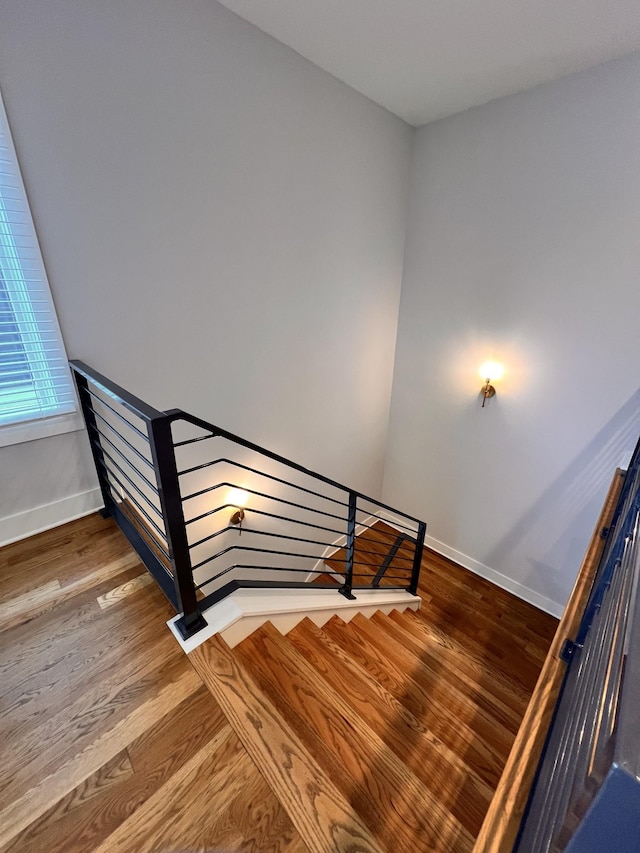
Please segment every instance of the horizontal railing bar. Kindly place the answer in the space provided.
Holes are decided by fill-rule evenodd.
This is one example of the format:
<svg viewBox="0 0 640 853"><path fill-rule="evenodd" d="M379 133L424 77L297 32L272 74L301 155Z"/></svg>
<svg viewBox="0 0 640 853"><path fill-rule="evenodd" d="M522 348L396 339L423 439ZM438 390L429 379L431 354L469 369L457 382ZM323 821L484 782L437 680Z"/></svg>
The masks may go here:
<svg viewBox="0 0 640 853"><path fill-rule="evenodd" d="M119 439L143 461L151 468L153 469L153 463L148 459L126 439L102 416L92 408L93 415L101 420Z"/></svg>
<svg viewBox="0 0 640 853"><path fill-rule="evenodd" d="M148 442L149 440L148 434L144 432L134 425L112 406L92 391L90 387L87 387L87 391L92 398L109 409L112 413L126 424L143 439Z"/></svg>
<svg viewBox="0 0 640 853"><path fill-rule="evenodd" d="M211 583L235 570L248 570L297 573L312 574L323 574L323 572L306 569L283 567L259 566L249 564L235 564L226 568L197 585L196 589L200 590ZM309 581L300 588L312 588L317 586ZM372 575L362 574L354 574L353 577L362 577L371 578ZM388 576L393 579L405 580L400 576ZM372 587L372 589L379 589L380 587ZM273 582L276 585L280 582Z"/></svg>
<svg viewBox="0 0 640 853"><path fill-rule="evenodd" d="M110 462L122 475L127 481L157 514L161 518L163 518L161 511L139 487L119 465L112 457L104 447L99 448L103 456L107 458ZM154 493L157 495L157 490L154 489Z"/></svg>
<svg viewBox="0 0 640 853"><path fill-rule="evenodd" d="M315 528L345 536L345 531L291 518L262 510L252 508L244 511L247 513L256 514L284 521ZM197 522L209 517L222 510L232 508L237 510L236 504L225 504L220 506L185 521L186 525Z"/></svg>
<svg viewBox="0 0 640 853"><path fill-rule="evenodd" d="M264 493L249 488L243 489L249 494L261 497L306 511L343 521L344 518L335 514L313 508ZM225 487L232 488L239 488L235 484L228 482L224 482L194 493L183 498L183 502L212 492L219 488ZM214 510L191 519L186 524L201 519L218 510Z"/></svg>
<svg viewBox="0 0 640 853"><path fill-rule="evenodd" d="M234 592L240 589L270 589L274 588L283 589L308 589L325 591L328 590L339 592L339 587L335 584L310 584L302 582L288 581L232 580L204 597L199 603L203 611L209 608L230 595ZM396 587L387 587L387 591L393 591ZM370 587L359 587L358 588L367 589Z"/></svg>
<svg viewBox="0 0 640 853"><path fill-rule="evenodd" d="M147 520L150 525L157 531L164 540L165 534L157 525L117 476L111 471L103 460L98 460L98 462L107 472L108 478L112 478L122 489L126 496L127 500L129 500ZM165 556L170 559L168 552L164 546L158 541L152 530L146 530Z"/></svg>
<svg viewBox="0 0 640 853"><path fill-rule="evenodd" d="M364 551L356 547L356 556L369 555L385 559L386 555L382 554L379 552L368 551ZM392 559L397 560L410 561L413 565L414 556L401 556L396 553ZM354 563L363 561L356 560L354 558ZM331 559L329 556L327 559ZM366 563L368 561L364 561Z"/></svg>
<svg viewBox="0 0 640 853"><path fill-rule="evenodd" d="M158 558L147 541L128 515L119 504L114 502L110 509L119 527L156 581L174 609L178 611L178 603L175 591L174 581L172 572Z"/></svg>
<svg viewBox="0 0 640 853"><path fill-rule="evenodd" d="M385 580L392 580L403 581L407 584L407 579L401 575L385 575ZM389 589L388 585L382 586L380 584L376 585L372 583L370 584L366 584L367 587L371 586L371 589ZM371 579L371 575L358 575L355 574L351 577L358 578L367 578Z"/></svg>
<svg viewBox="0 0 640 853"><path fill-rule="evenodd" d="M357 549L355 553L357 557L364 555L369 555L377 557L384 560L388 556L377 552L364 551ZM336 557L329 555L323 558L328 561L336 561L345 562L344 558ZM393 560L397 559L410 562L413 564L414 557L399 557L395 554ZM353 562L365 565L371 565L371 561L363 561L354 558ZM345 546L341 546L333 553L339 553L340 550L345 550Z"/></svg>
<svg viewBox="0 0 640 853"><path fill-rule="evenodd" d="M346 531L335 528L330 528L323 525L320 525L287 517L261 510L254 509L252 508L245 511L247 515L260 515L295 524L309 527L344 536ZM230 507L235 507L235 505L226 505Z"/></svg>
<svg viewBox="0 0 640 853"><path fill-rule="evenodd" d="M219 436L248 449L256 452L290 468L320 481L328 485L351 494L355 494L358 498L369 502L396 515L400 515L404 518L419 524L419 519L411 516L364 494L349 488L345 485L332 480L267 449L246 440L228 431L219 428L203 420L178 409L174 409L164 412L173 421L181 420L212 433L211 438Z"/></svg>
<svg viewBox="0 0 640 853"><path fill-rule="evenodd" d="M95 426L89 423L88 427L92 429L99 437L101 439L108 443L115 451L130 467L149 487L153 491L157 494L158 493L157 486L155 485L143 474L136 467L110 439ZM90 437L91 442L96 440Z"/></svg>
<svg viewBox="0 0 640 853"><path fill-rule="evenodd" d="M356 573L352 573L352 577L357 578L355 577L368 578L375 579L375 576L372 576L371 573ZM403 575L385 575L385 579L394 579L404 581L406 582L407 578ZM312 571L322 574L334 574L329 568L328 570L314 570ZM289 571L289 569L283 568L282 571ZM266 571L270 567L264 567ZM308 571L304 569L300 571ZM376 586L375 589L380 588Z"/></svg>
<svg viewBox="0 0 640 853"><path fill-rule="evenodd" d="M129 518L131 523L139 532L140 536L147 537L149 541L166 560L171 564L171 559L166 548L158 539L153 530L146 525L141 520L134 509L129 509ZM117 496L121 504L129 503L136 506L141 513L144 514L137 505L131 495L126 492L124 496L120 495Z"/></svg>
<svg viewBox="0 0 640 853"><path fill-rule="evenodd" d="M150 406L146 403L79 360L73 360L69 362L72 369L100 388L105 394L123 405L142 419L147 420L162 417L164 413Z"/></svg>
<svg viewBox="0 0 640 853"><path fill-rule="evenodd" d="M335 562L346 563L348 559L339 557L318 555L319 554L305 554L294 552L289 552L242 545L232 545L209 557L193 566L193 571L234 550L238 550L295 557L302 559L314 559ZM312 540L298 539L280 534L270 533L248 529L242 532L248 532L260 535L268 535L288 539L295 541L303 541L309 544L317 544L326 545L326 543ZM353 565L360 565L374 567L369 561L353 559ZM221 533L233 528L225 528L207 539L214 538ZM195 543L190 547L192 548L203 542ZM375 554L375 556L381 557L383 555Z"/></svg>
<svg viewBox="0 0 640 853"><path fill-rule="evenodd" d="M310 584L302 582L289 581L232 580L222 587L208 594L201 600L200 605L203 611L240 589L307 589L325 591L329 590L339 592L340 587L335 584ZM397 591L407 591L404 587L387 586L384 590L388 592ZM376 587L364 585L356 587L359 590L372 590Z"/></svg>
<svg viewBox="0 0 640 853"><path fill-rule="evenodd" d="M374 516L376 520L373 525L367 524L363 521L356 521L356 527L363 527L367 529L374 529L377 523L381 522L391 527L400 527L413 533L414 537L411 537L415 543L415 536L417 535L417 530L409 526L396 521L392 523L385 520L385 519ZM357 512L363 513L368 512L365 510L357 509Z"/></svg>
<svg viewBox="0 0 640 853"><path fill-rule="evenodd" d="M340 501L289 481L261 471L239 462L235 462L227 458L222 458L193 467L179 472L179 476L185 475L221 463L226 463L271 480L294 488L344 507L348 507L348 502Z"/></svg>
<svg viewBox="0 0 640 853"><path fill-rule="evenodd" d="M246 569L262 571L287 572L310 574L313 571L309 569L304 569L281 567L271 567L257 566L249 564L235 564L222 570L208 579L196 586L198 590L229 573L237 569Z"/></svg>
<svg viewBox="0 0 640 853"><path fill-rule="evenodd" d="M177 448L190 445L194 443L206 440L217 437L217 434L208 434L210 435L201 436L175 442L174 443L174 448Z"/></svg>
<svg viewBox="0 0 640 853"><path fill-rule="evenodd" d="M266 536L311 544L323 545L329 547L331 543L299 537L290 536L273 532L258 530L243 526L242 533L254 534L255 535ZM234 526L227 526L221 530L189 545L190 550L195 548L212 539L228 531L236 531L239 529Z"/></svg>
<svg viewBox="0 0 640 853"><path fill-rule="evenodd" d="M323 559L321 555L313 554L306 554L259 548L241 545L233 545L209 557L192 567L193 572L210 562L223 556L228 553L237 550L245 551L254 553L275 554L282 556L288 556L300 559L313 559L318 560ZM339 559L335 561L341 562Z"/></svg>

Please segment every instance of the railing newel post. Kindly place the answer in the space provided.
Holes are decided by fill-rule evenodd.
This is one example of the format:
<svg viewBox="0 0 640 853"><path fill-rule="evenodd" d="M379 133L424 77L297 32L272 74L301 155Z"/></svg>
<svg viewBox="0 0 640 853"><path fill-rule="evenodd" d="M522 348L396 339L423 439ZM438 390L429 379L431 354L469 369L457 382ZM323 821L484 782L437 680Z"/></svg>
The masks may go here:
<svg viewBox="0 0 640 853"><path fill-rule="evenodd" d="M173 573L176 596L182 615L175 625L185 640L207 624L199 608L193 576L181 496L171 427L172 419L166 413L160 417L150 419L148 425L150 446L156 475L160 504L165 524L166 536Z"/></svg>
<svg viewBox="0 0 640 853"><path fill-rule="evenodd" d="M353 572L355 541L356 516L357 502L357 493L350 491L349 494L347 527L346 558L344 582L339 591L343 595L350 600L356 599L352 592L353 580Z"/></svg>
<svg viewBox="0 0 640 853"><path fill-rule="evenodd" d="M419 522L415 544L414 559L410 584L408 590L413 595L417 595L423 550L426 534L426 522Z"/></svg>

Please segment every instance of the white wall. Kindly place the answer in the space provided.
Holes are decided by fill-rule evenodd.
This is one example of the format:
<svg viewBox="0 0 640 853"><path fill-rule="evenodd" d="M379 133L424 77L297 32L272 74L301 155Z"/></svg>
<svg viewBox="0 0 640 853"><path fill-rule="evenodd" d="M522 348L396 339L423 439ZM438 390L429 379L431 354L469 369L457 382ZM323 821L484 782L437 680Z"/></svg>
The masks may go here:
<svg viewBox="0 0 640 853"><path fill-rule="evenodd" d="M383 498L425 518L436 547L553 611L566 601L615 466L627 459L640 429L640 59L637 55L423 127L416 136L411 178L411 199ZM495 398L481 411L479 365L489 357L504 362L506 373Z"/></svg>
<svg viewBox="0 0 640 853"><path fill-rule="evenodd" d="M210 0L112 0L100 3L77 0L0 0L0 82L69 356L81 358L159 408L182 407L367 492L380 493L402 267L411 131L405 124ZM0 450L2 539L23 532L31 508L78 495L80 504L96 497L86 447L73 435ZM41 526L36 512L31 529Z"/></svg>

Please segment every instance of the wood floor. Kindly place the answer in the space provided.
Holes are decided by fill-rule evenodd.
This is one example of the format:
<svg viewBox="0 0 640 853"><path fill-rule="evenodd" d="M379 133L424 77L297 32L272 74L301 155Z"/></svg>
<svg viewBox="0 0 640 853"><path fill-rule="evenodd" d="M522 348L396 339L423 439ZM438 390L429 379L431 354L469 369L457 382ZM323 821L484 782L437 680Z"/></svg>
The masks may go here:
<svg viewBox="0 0 640 853"><path fill-rule="evenodd" d="M94 516L0 550L0 735L3 741L0 768L0 850L15 853L66 853L224 850L289 853L305 853L306 849L287 816L227 722L221 710L163 623L173 614L160 590L146 582L146 573L113 523Z"/></svg>
<svg viewBox="0 0 640 853"><path fill-rule="evenodd" d="M93 516L0 550L0 731L4 750L0 769L0 851L127 851L257 851L271 853L371 851L469 851L482 821L557 624L555 620L433 554L426 554L421 582L422 611L343 622L336 617L321 629L306 620L284 639L269 624L232 651L215 637L186 658L163 623L172 612L112 523ZM372 541L390 536L383 527L368 534Z"/></svg>

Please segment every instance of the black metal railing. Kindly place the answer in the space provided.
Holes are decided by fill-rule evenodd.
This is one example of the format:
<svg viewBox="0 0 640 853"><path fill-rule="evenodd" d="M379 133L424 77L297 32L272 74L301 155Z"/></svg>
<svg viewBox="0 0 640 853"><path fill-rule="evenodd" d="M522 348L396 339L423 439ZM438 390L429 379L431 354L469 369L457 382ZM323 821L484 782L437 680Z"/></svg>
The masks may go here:
<svg viewBox="0 0 640 853"><path fill-rule="evenodd" d="M575 641L566 643L561 657L569 663L516 846L517 853L589 853L610 849L627 853L640 849L640 625L640 598L637 593L640 573L640 442L629 466L602 557Z"/></svg>
<svg viewBox="0 0 640 853"><path fill-rule="evenodd" d="M115 519L180 616L177 627L186 638L207 624L201 612L239 588L336 588L349 599L357 589L405 589L416 595L426 529L425 523L209 423L177 409L163 412L151 407L82 362L72 360L71 367L75 376L106 512Z"/></svg>

